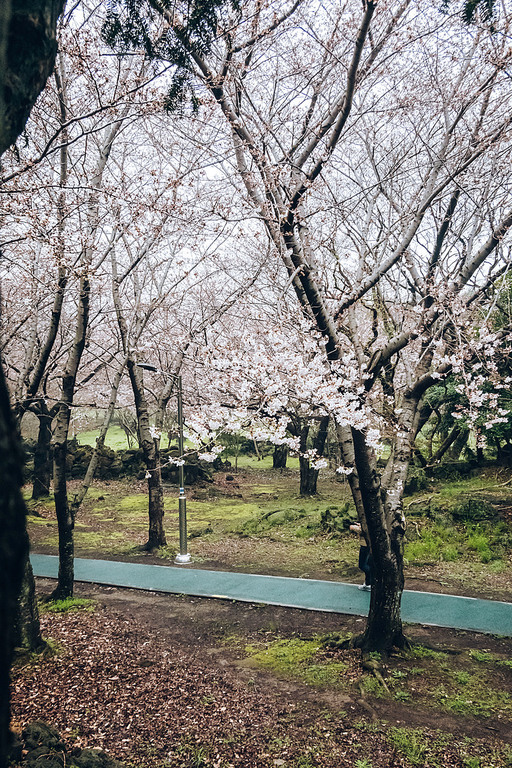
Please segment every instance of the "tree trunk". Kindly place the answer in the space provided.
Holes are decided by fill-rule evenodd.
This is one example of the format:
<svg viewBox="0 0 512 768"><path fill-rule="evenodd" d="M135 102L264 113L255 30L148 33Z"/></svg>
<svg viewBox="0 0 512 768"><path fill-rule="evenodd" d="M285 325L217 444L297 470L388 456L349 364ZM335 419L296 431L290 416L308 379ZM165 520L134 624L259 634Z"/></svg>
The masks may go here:
<svg viewBox="0 0 512 768"><path fill-rule="evenodd" d="M310 430L310 425L305 425L302 429L300 435L300 455L299 459L300 473L300 496L310 496L317 495L317 483L319 470L312 467L309 459L302 455L307 451L307 442ZM316 456L320 457L323 453L327 436L329 417L325 416L320 421L316 434L314 438L312 447L316 452Z"/></svg>
<svg viewBox="0 0 512 768"><path fill-rule="evenodd" d="M403 590L403 573L402 566L399 562L391 560L387 562L385 569L376 568L374 558L373 562L371 596L369 614L366 628L363 634L356 640L355 645L365 651L388 651L394 647L402 648L407 644L403 633L401 617L401 598Z"/></svg>
<svg viewBox="0 0 512 768"><path fill-rule="evenodd" d="M77 374L85 345L89 314L90 286L89 278L85 275L81 278L79 302L74 341L69 353L63 377L59 407L57 412L54 439L54 498L59 537L59 563L58 584L52 595L55 600L73 596L74 567L74 543L73 539L74 519L73 511L69 503L67 488L67 461L69 428Z"/></svg>
<svg viewBox="0 0 512 768"><path fill-rule="evenodd" d="M52 470L51 453L51 443L52 433L51 429L52 417L48 412L36 414L39 421L38 440L34 455L33 485L32 492L32 499L36 499L50 496L50 486Z"/></svg>
<svg viewBox="0 0 512 768"><path fill-rule="evenodd" d="M140 370L130 358L127 364L134 396L138 425L140 443L143 453L147 471L148 492L149 496L148 511L149 520L148 539L143 549L150 551L167 544L163 523L164 513L164 499L160 463L160 453L158 439L152 438L148 404L145 396L143 379Z"/></svg>
<svg viewBox="0 0 512 768"><path fill-rule="evenodd" d="M109 405L105 413L87 469L79 491L75 494L71 503L71 514L74 521L86 496L95 474L98 463L100 452L104 447L106 437L114 412L118 394L119 387L124 369L126 364L126 358L120 363L115 375L111 387L111 391L109 401Z"/></svg>
<svg viewBox="0 0 512 768"><path fill-rule="evenodd" d="M28 553L27 551L24 561L24 569L23 580L19 599L18 612L15 631L16 637L16 646L32 653L41 650L45 645L41 634L39 616L36 597L34 576Z"/></svg>
<svg viewBox="0 0 512 768"><path fill-rule="evenodd" d="M317 482L319 471L311 466L310 461L300 455L299 459L300 473L300 496L306 497L309 496L313 496L317 494Z"/></svg>
<svg viewBox="0 0 512 768"><path fill-rule="evenodd" d="M166 545L166 538L163 521L164 519L164 498L160 465L160 452L156 450L151 458L148 457L146 461L149 475L148 480L149 504L149 521L148 540L144 548L149 551Z"/></svg>
<svg viewBox="0 0 512 768"><path fill-rule="evenodd" d="M311 468L310 461L305 455L307 448L307 442L310 429L310 425L307 423L302 425L300 430L299 455L300 483L300 496L307 496L316 495L318 471Z"/></svg>
<svg viewBox="0 0 512 768"><path fill-rule="evenodd" d="M460 434L448 451L448 455L450 459L454 461L459 460L462 452L467 444L470 433L469 429L464 429Z"/></svg>
<svg viewBox="0 0 512 768"><path fill-rule="evenodd" d="M69 504L67 489L66 461L67 455L67 435L69 424L69 408L64 403L57 418L64 422L61 428L65 431L65 438L54 446L54 498L58 525L59 543L59 559L58 584L52 595L53 599L64 599L73 596L74 574L74 542L73 537L74 521Z"/></svg>
<svg viewBox="0 0 512 768"><path fill-rule="evenodd" d="M404 585L403 566L403 528L394 521L387 520L380 479L372 452L366 444L364 434L358 430L352 429L354 452L358 483L358 489L364 508L364 515L367 528L366 533L372 553L372 584L369 615L365 631L361 637L357 639L356 645L366 651L386 651L394 647L403 648L407 642L403 634L400 610L401 600Z"/></svg>
<svg viewBox="0 0 512 768"><path fill-rule="evenodd" d="M1 364L0 365L0 561L2 565L2 577L0 581L0 768L7 766L7 754L10 743L10 668L15 641L15 627L18 608L18 598L23 576L23 567L28 555L28 541L25 519L26 510L21 493L22 477L22 457L16 428L11 412L8 393Z"/></svg>
<svg viewBox="0 0 512 768"><path fill-rule="evenodd" d="M0 155L13 143L23 130L33 105L44 86L48 77L53 69L57 50L56 32L57 20L64 7L64 0L12 0L12 3L2 3L2 11L0 19L2 30L1 72L0 125Z"/></svg>
<svg viewBox="0 0 512 768"><path fill-rule="evenodd" d="M448 435L444 440L441 445L437 450L432 456L430 462L432 464L439 462L444 455L449 449L460 437L464 430L465 429L460 426L456 424Z"/></svg>
<svg viewBox="0 0 512 768"><path fill-rule="evenodd" d="M64 4L63 0L44 0L27 3L22 0L0 3L0 156L14 142L22 131L31 109L53 67L57 48L56 39L57 20ZM0 363L0 559L4 575L0 582L0 768L7 765L11 739L10 728L10 667L14 642L14 631L18 600L25 562L28 555L28 538L26 530L25 507L21 493L23 461L2 368Z"/></svg>
<svg viewBox="0 0 512 768"><path fill-rule="evenodd" d="M277 445L274 447L273 458L273 469L282 469L286 468L288 453L288 445Z"/></svg>

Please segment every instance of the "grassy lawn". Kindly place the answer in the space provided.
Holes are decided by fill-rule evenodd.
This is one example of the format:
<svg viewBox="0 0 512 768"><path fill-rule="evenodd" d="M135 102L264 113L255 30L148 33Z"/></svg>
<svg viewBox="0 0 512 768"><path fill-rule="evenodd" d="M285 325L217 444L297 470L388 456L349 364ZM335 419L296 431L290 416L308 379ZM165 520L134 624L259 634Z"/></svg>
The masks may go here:
<svg viewBox="0 0 512 768"><path fill-rule="evenodd" d="M105 441L106 446L114 450L125 450L129 448L125 433L120 426L110 426ZM77 437L79 443L86 445L95 446L98 435L98 429L81 432Z"/></svg>

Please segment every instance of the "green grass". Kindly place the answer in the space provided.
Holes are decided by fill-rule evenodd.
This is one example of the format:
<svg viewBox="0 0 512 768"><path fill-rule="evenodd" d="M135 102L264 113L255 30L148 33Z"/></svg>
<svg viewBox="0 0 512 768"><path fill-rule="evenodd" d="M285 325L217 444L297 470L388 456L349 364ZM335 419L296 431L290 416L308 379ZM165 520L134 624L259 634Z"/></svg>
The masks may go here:
<svg viewBox="0 0 512 768"><path fill-rule="evenodd" d="M405 543L405 558L408 563L423 565L444 562L469 561L476 560L487 565L493 561L499 562L498 573L503 565L504 541L509 534L509 528L506 524L500 523L483 522L475 524L446 525L439 523L432 523L427 520L421 528L417 537Z"/></svg>
<svg viewBox="0 0 512 768"><path fill-rule="evenodd" d="M501 691L501 692L486 691L482 696L482 688L480 685L468 686L468 690L464 693L457 693L447 694L444 685L436 690L437 699L442 708L451 713L464 716L474 716L480 718L488 719L495 716L498 712L506 712L510 714L512 710L511 705L511 696Z"/></svg>
<svg viewBox="0 0 512 768"><path fill-rule="evenodd" d="M262 456L259 461L258 458L255 454L242 454L238 456L237 463L237 469L250 469L258 471L267 470L272 470L273 462L273 458L272 454ZM299 467L299 461L298 457L288 456L286 470L297 470ZM235 467L235 457L230 454L223 453L222 456L223 460L227 460L231 463L233 468Z"/></svg>
<svg viewBox="0 0 512 768"><path fill-rule="evenodd" d="M114 450L125 450L129 447L127 442L126 435L120 426L113 426L109 427L105 440L105 445ZM78 442L84 445L89 445L94 447L99 433L98 429L81 432L77 435Z"/></svg>
<svg viewBox="0 0 512 768"><path fill-rule="evenodd" d="M93 612L96 606L93 600L82 598L73 598L41 602L39 605L39 610L41 614L48 613L69 613L83 611Z"/></svg>
<svg viewBox="0 0 512 768"><path fill-rule="evenodd" d="M408 651L407 656L414 659L429 659L442 660L447 659L448 655L444 652L435 650L425 646L418 644L416 644Z"/></svg>
<svg viewBox="0 0 512 768"><path fill-rule="evenodd" d="M392 746L401 754L414 766L425 766L431 740L424 733L421 729L405 728L399 728L391 727L387 732L387 739Z"/></svg>
<svg viewBox="0 0 512 768"><path fill-rule="evenodd" d="M343 686L343 677L349 667L346 663L339 661L332 661L325 656L321 638L304 640L298 639L276 640L267 644L263 647L256 645L249 645L245 647L245 652L248 658L249 665L270 670L276 674L285 677L299 680L311 686L325 686L338 687Z"/></svg>

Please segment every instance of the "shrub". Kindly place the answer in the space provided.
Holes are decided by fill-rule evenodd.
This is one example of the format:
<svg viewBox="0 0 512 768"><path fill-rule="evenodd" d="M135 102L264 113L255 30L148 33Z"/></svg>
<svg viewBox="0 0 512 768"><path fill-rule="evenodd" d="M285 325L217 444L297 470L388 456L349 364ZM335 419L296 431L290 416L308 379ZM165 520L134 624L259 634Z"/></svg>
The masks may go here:
<svg viewBox="0 0 512 768"><path fill-rule="evenodd" d="M455 520L462 522L472 522L482 520L491 520L496 519L497 514L493 506L487 502L479 499L471 498L452 509L452 515Z"/></svg>
<svg viewBox="0 0 512 768"><path fill-rule="evenodd" d="M429 485L429 481L425 471L423 468L412 465L410 465L408 471L404 489L405 494L413 494L426 489Z"/></svg>
<svg viewBox="0 0 512 768"><path fill-rule="evenodd" d="M356 521L356 516L354 512L350 510L350 503L348 501L340 507L329 507L321 512L321 528L325 533L336 534L341 534L347 531L350 525Z"/></svg>

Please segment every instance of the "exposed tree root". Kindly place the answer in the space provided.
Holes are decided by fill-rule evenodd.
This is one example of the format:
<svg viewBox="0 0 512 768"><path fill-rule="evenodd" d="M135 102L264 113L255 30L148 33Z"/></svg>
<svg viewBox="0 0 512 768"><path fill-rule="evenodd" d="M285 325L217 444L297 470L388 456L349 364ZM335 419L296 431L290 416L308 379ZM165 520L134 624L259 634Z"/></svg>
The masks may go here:
<svg viewBox="0 0 512 768"><path fill-rule="evenodd" d="M390 693L389 688L382 674L382 666L380 662L375 659L363 657L362 664L363 669L368 671L372 673L388 694Z"/></svg>
<svg viewBox="0 0 512 768"><path fill-rule="evenodd" d="M394 638L391 642L386 642L381 639L375 644L363 632L363 634L352 637L347 644L339 647L360 649L363 655L374 652L379 653L386 657L400 653L411 649L411 643L405 635L401 635Z"/></svg>

